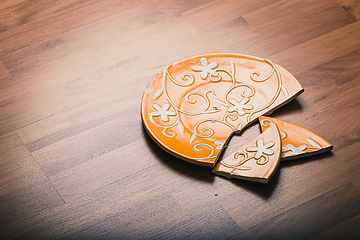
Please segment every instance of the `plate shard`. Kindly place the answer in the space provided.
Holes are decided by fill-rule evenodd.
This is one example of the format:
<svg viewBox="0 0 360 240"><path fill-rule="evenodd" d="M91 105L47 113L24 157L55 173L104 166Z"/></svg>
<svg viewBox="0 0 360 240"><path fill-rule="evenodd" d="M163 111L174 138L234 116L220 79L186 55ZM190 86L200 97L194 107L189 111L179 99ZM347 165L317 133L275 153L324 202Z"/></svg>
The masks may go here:
<svg viewBox="0 0 360 240"><path fill-rule="evenodd" d="M265 116L260 116L259 119L262 131L266 131L272 124L276 124L278 127L281 135L282 147L281 161L292 160L313 155L319 154L324 152L331 151L333 148L332 144L331 144L323 138L315 133L307 129L295 124L282 120Z"/></svg>
<svg viewBox="0 0 360 240"><path fill-rule="evenodd" d="M214 167L213 172L215 174L229 178L234 178L263 183L268 183L277 169L279 165L281 153L281 140L280 133L276 125L272 124L268 129L256 138L246 144L222 160Z"/></svg>

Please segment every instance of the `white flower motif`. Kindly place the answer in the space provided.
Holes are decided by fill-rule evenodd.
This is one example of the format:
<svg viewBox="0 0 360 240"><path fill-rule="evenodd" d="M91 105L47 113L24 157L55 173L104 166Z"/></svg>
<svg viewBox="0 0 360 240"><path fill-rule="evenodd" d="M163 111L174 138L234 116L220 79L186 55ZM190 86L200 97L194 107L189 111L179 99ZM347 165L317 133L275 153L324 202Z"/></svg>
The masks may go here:
<svg viewBox="0 0 360 240"><path fill-rule="evenodd" d="M259 159L264 155L262 154L270 155L274 154L274 151L267 148L270 148L276 144L272 141L269 142L264 145L264 140L260 138L256 142L257 147L250 147L246 148L246 151L252 152L256 152L255 156L253 157L257 160Z"/></svg>
<svg viewBox="0 0 360 240"><path fill-rule="evenodd" d="M161 116L161 121L166 122L168 122L168 116L176 116L176 113L172 111L168 111L168 110L170 107L171 106L167 103L165 103L162 108L159 104L153 104L154 109L158 110L155 112L151 112L150 115L153 116Z"/></svg>
<svg viewBox="0 0 360 240"><path fill-rule="evenodd" d="M217 145L215 149L218 151L220 151L225 143L225 142L220 140L216 140L213 142Z"/></svg>
<svg viewBox="0 0 360 240"><path fill-rule="evenodd" d="M286 152L284 156L286 157L289 156L293 156L298 155L306 152L303 151L307 148L307 145L302 145L297 148L291 144L287 144L288 151L289 150L291 151L287 152Z"/></svg>
<svg viewBox="0 0 360 240"><path fill-rule="evenodd" d="M202 66L196 66L192 67L192 70L195 71L202 72L201 74L201 78L204 79L206 79L208 75L217 77L218 76L218 72L215 71L217 70L213 70L219 65L215 62L211 62L213 63L208 64L208 60L204 57L200 59L201 63Z"/></svg>
<svg viewBox="0 0 360 240"><path fill-rule="evenodd" d="M236 102L238 101L234 99L229 99L229 101L233 106L229 107L227 111L230 112L232 112L237 111L240 116L243 116L245 114L244 109L249 110L253 108L253 106L251 105L246 105L246 103L248 103L250 99L248 98L243 98L240 102Z"/></svg>

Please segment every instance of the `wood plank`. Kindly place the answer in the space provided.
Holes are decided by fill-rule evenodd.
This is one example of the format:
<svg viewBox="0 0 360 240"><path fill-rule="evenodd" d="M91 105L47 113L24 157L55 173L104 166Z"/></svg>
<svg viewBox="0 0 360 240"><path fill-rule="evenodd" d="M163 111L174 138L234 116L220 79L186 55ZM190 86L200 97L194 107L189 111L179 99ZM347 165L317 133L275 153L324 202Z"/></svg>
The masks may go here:
<svg viewBox="0 0 360 240"><path fill-rule="evenodd" d="M271 59L275 62L283 66L295 75L332 60L354 51L360 50L360 21L352 23L333 31L303 43L271 56ZM310 58L308 57L310 53L315 56Z"/></svg>
<svg viewBox="0 0 360 240"><path fill-rule="evenodd" d="M66 202L70 202L90 192L114 182L120 179L125 178L131 175L135 175L139 172L153 165L158 164L158 161L154 161L155 157L150 160L148 154L149 148L143 138L137 141L98 157L90 160L54 175L49 178L65 201Z"/></svg>
<svg viewBox="0 0 360 240"><path fill-rule="evenodd" d="M359 216L360 212L360 192L351 184L347 184L338 188L337 188L314 199L298 206L265 222L239 234L230 239L248 238L265 239L307 239L329 228L355 217Z"/></svg>
<svg viewBox="0 0 360 240"><path fill-rule="evenodd" d="M87 4L92 3L88 1L63 1L59 2L50 0L51 1L45 1L41 0L36 2L26 0L28 1L15 1L12 5L4 3L5 8L0 10L0 33L10 29L15 28L21 25L38 20L46 18L54 14L64 11L68 11L69 7L75 9Z"/></svg>
<svg viewBox="0 0 360 240"><path fill-rule="evenodd" d="M145 21L150 22L154 22L165 19L171 18L175 16L180 16L181 12L187 11L192 8L214 0L209 0L197 1L191 4L187 2L173 1L166 2L167 7L165 12L163 0L153 1L144 0L135 2L133 1L126 1L108 0L104 1L89 0L85 1L75 1L74 3L67 1L62 1L49 10L47 5L43 6L47 16L42 18L43 13L36 7L35 10L38 16L32 21L28 23L8 30L0 34L0 50L4 55L17 50L73 30L102 20L116 15L127 14L132 14L126 12L132 9L141 6L139 12L143 12L143 16L146 16ZM24 9L25 15L28 14L28 8ZM145 13L142 9L148 9ZM22 35L19 37L19 32Z"/></svg>
<svg viewBox="0 0 360 240"><path fill-rule="evenodd" d="M249 12L254 11L257 9L261 9L265 7L274 3L278 2L279 0L264 1L258 0L253 1L247 0L239 2L229 0L223 1L218 0L208 4L195 8L181 14L183 18L186 22L187 21L193 25L197 29L201 31L212 31L214 26L222 25L233 20L238 18Z"/></svg>
<svg viewBox="0 0 360 240"><path fill-rule="evenodd" d="M58 173L59 173L76 165L93 159L132 143L141 137L141 124L134 125L130 124L136 119L140 119L140 115L137 107L122 112L115 118L110 121L104 123L57 142L32 152L33 155L48 177ZM83 141L83 139L87 139L87 141Z"/></svg>
<svg viewBox="0 0 360 240"><path fill-rule="evenodd" d="M109 0L98 2L100 1L91 0L85 4L81 4L78 6L69 6L73 7L71 12L71 8L66 11L55 12L51 15L42 19L41 18L8 30L4 32L0 33L0 51L2 54L6 54L22 48L72 30L95 22L100 20L122 12L122 11L130 9L144 2L122 1Z"/></svg>
<svg viewBox="0 0 360 240"><path fill-rule="evenodd" d="M357 177L352 180L352 184L358 188L360 191L360 176L358 177Z"/></svg>
<svg viewBox="0 0 360 240"><path fill-rule="evenodd" d="M0 2L0 8L1 10L4 9L8 8L21 3L25 1L28 1L26 0L4 0Z"/></svg>
<svg viewBox="0 0 360 240"><path fill-rule="evenodd" d="M230 214L242 229L248 229L261 222L269 220L273 216L280 214L297 206L311 200L316 197L324 193L349 182L357 175L360 169L357 161L353 161L355 154L350 152L357 148L358 143L335 154L342 156L341 161L347 161L344 163L337 163L334 158L324 157L312 162L311 160L298 163L295 162L287 164L282 164L280 168L278 180L273 188L256 188L256 186L245 183L237 182L238 185L243 187L247 190L253 191L252 194L247 193L246 202L239 204L228 200L224 201L223 206ZM321 171L326 171L328 175L326 176L321 175ZM330 180L328 176L332 176ZM262 195L262 199L258 198Z"/></svg>
<svg viewBox="0 0 360 240"><path fill-rule="evenodd" d="M123 236L128 239L137 236L143 238L153 238L160 235L166 238L174 238L181 236L185 238L201 236L215 236L219 239L224 239L239 232L239 228L217 202L214 210L212 206L199 204L184 206L180 206L175 198L170 195L174 186L180 187L186 176L170 169L174 167L180 167L185 171L189 169L194 173L201 171L202 167L190 164L168 156L160 152L155 152L164 160L164 164L158 164L130 176L98 189L75 201L63 205L48 211L40 211L38 215L31 219L25 219L20 224L6 230L5 236L11 236L15 238L24 238L30 236L36 236L40 238L47 238L54 236L65 238L87 236L98 237L103 236L107 238L118 236ZM193 231L198 231L195 235Z"/></svg>
<svg viewBox="0 0 360 240"><path fill-rule="evenodd" d="M353 81L358 81L359 77L359 64L360 64L358 60L360 56L360 50L357 50L345 55L313 68L303 73L297 74L297 79L301 82L304 87L309 88L314 88L321 87L323 84L319 81L315 81L318 79L327 79L327 86L331 85L335 89L336 87L340 87Z"/></svg>
<svg viewBox="0 0 360 240"><path fill-rule="evenodd" d="M13 78L13 84L7 88L2 90L3 99L7 98L7 102L2 104L3 112L13 121L7 121L7 124L12 124L16 126L3 127L10 131L20 127L32 121L36 121L61 111L81 101L88 101L88 95L92 98L103 95L118 88L122 88L123 83L120 79L128 80L118 76L128 76L135 75L146 69L153 69L156 62L150 60L156 58L161 66L163 59L156 54L156 50L161 48L169 40L174 39L186 39L194 30L187 25L166 23L164 24L154 24L124 38L122 42L115 43L104 45L100 49L88 48L70 55L64 58L43 65L35 69L30 73L26 73ZM181 52L183 48L167 44L170 51ZM140 43L145 39L139 37L143 35L147 36L145 40L150 44L146 45ZM170 57L174 60L176 55L166 54L165 60ZM20 92L16 89L25 89L26 93ZM8 98L9 94L13 95L14 93L18 93L14 96ZM127 44L127 48L123 48L122 44ZM21 111L14 111L11 109L21 109ZM151 78L158 72L153 72ZM185 58L187 53L183 53ZM166 60L165 64L170 63ZM36 109L32 106L38 106ZM178 26L174 28L174 24Z"/></svg>
<svg viewBox="0 0 360 240"><path fill-rule="evenodd" d="M2 80L2 79L7 78L9 78L11 75L1 60L0 63L0 83L2 88L5 85L6 80ZM2 84L3 82L4 84Z"/></svg>
<svg viewBox="0 0 360 240"><path fill-rule="evenodd" d="M303 120L302 124L306 127L313 126L312 128L331 142L339 149L344 148L359 141L359 134L355 131L351 130L353 126L356 128L360 125L356 120L360 115L360 97L350 95L354 91L360 91L360 85L357 83L359 78L355 78L354 81L348 83L340 87L334 88L330 87L326 93L320 95L316 95L316 86L309 88L309 97L302 102L307 111L303 115ZM326 111L319 112L316 108L310 107L314 102L321 103ZM329 129L332 129L340 127L341 131L337 132L329 131ZM339 101L339 105L334 106L334 102L336 102ZM349 107L347 110L342 107L345 105ZM319 124L313 125L315 120ZM330 117L333 121L327 121ZM335 119L334 116L338 116Z"/></svg>
<svg viewBox="0 0 360 240"><path fill-rule="evenodd" d="M280 33L302 23L302 21L306 21L306 24L320 22L321 19L327 19L328 21L334 16L346 19L341 13L336 11L336 9L341 10L346 13L343 9L338 6L335 1L326 1L302 0L288 1L282 0L275 3L255 10L244 15L243 16L250 25L261 32L265 32L268 31L274 34ZM301 11L293 11L293 9L301 9ZM321 15L316 18L315 13ZM312 19L307 19L310 15ZM325 15L323 11L328 12Z"/></svg>
<svg viewBox="0 0 360 240"><path fill-rule="evenodd" d="M153 24L123 38L120 42L103 45L97 49L89 48L35 68L31 73L22 74L13 78L13 84L2 90L5 98L17 91L16 89L25 89L26 94L22 93L14 96L2 104L2 111L7 113L4 120L8 126L4 125L3 132L10 131L67 109L75 105L79 102L91 100L87 96L97 97L122 87L124 83L118 77L126 75L129 79L133 75L137 75L137 80L148 79L142 83L144 87L151 78L166 65L170 63L195 53L201 53L220 46L227 42L230 44L237 39L238 33L228 40L214 41L206 35L199 34L190 26L181 22L173 22L162 24ZM208 44L187 44L186 40L189 36L193 36L201 42L202 41ZM150 70L153 75L139 76L145 69ZM247 27L243 25L243 30L247 32ZM129 85L137 86L135 81ZM14 108L22 110L14 112ZM146 46L141 42L146 41ZM158 69L154 72L154 66ZM127 47L123 48L124 43Z"/></svg>
<svg viewBox="0 0 360 240"><path fill-rule="evenodd" d="M116 238L120 237L125 239L138 238L148 238L181 239L186 238L197 239L204 238L209 239L213 238L220 239L224 239L236 233L240 230L234 221L220 207L215 210L211 210L201 206L202 211L201 215L196 211L180 220L169 217L169 213L176 214L175 216L180 216L179 211L188 212L192 210L185 208L180 208L168 201L168 196L163 195L151 200L131 207L138 210L134 211L130 210L123 212L119 215L112 214L104 220L82 229L73 234L68 235L69 238L90 237L98 235L100 229L103 231L101 236L107 238ZM171 225L167 222L163 225L161 225L167 217L173 221ZM110 222L115 222L122 227L114 226L111 227ZM131 229L126 229L124 226L131 224ZM150 215L153 221L149 221ZM146 228L141 227L146 225Z"/></svg>
<svg viewBox="0 0 360 240"><path fill-rule="evenodd" d="M5 133L65 110L77 105L81 102L85 102L103 95L123 86L123 82L118 80L123 73L123 69L131 74L139 74L136 72L143 69L136 70L128 67L128 63L136 65L132 60L125 60L117 59L113 66L108 66L108 68L101 71L92 68L93 62L86 62L86 59L95 57L95 52L88 49L73 55L72 55L60 61L45 65L41 68L35 70L30 74L25 74L20 78L13 78L9 80L11 84L1 90L1 109L2 115L0 132ZM135 87L141 97L141 93L135 82L131 82L131 77L127 75L129 82L125 84L130 87ZM149 76L142 75L151 79L157 72L155 71ZM68 65L69 61L74 64ZM145 61L144 58L139 60ZM18 90L24 89L23 92Z"/></svg>
<svg viewBox="0 0 360 240"><path fill-rule="evenodd" d="M351 239L358 239L360 236L360 229L359 225L360 219L360 215L358 215L348 220L334 226L320 233L313 236L313 237L309 238L310 240L323 239L330 239L328 240L334 239L345 238L350 240Z"/></svg>
<svg viewBox="0 0 360 240"><path fill-rule="evenodd" d="M12 73L18 75L30 69L64 58L75 53L83 51L87 49L98 49L100 50L106 46L110 47L114 47L116 41L120 45L125 41L121 41L124 37L150 24L146 22L146 16L140 11L129 10L127 14L120 14L116 16L102 20L90 25L82 27L76 31L70 31L31 45L10 53L4 55L2 58L5 63L9 68ZM131 27L129 27L129 22L131 22Z"/></svg>
<svg viewBox="0 0 360 240"><path fill-rule="evenodd" d="M177 1L166 1L171 6L171 10L164 11L162 1L153 1L150 3L144 4L127 9L122 9L122 13L96 22L92 24L84 26L76 31L72 31L60 34L45 40L23 48L19 51L12 52L1 57L6 63L12 73L18 73L58 59L87 48L96 48L99 52L104 48L108 48L113 47L123 49L128 45L128 36L138 31L143 28L160 22L171 21L174 19L178 19L181 12L186 10L191 6ZM148 42L148 39L135 39L136 41L144 42ZM154 29L155 32L161 32L163 28ZM196 1L195 6L202 4L202 1Z"/></svg>
<svg viewBox="0 0 360 240"><path fill-rule="evenodd" d="M62 114L56 114L42 120L26 126L17 130L18 133L31 153L33 152L55 143L62 141L93 128L112 121L115 119L124 118L123 114L126 113L128 118L131 114L137 117L135 108L139 105L131 96L140 97L145 87L141 88L136 86L128 87L126 92L115 91L88 102L79 105L61 113ZM119 135L124 134L122 128L117 131ZM133 93L138 92L138 94Z"/></svg>
<svg viewBox="0 0 360 240"><path fill-rule="evenodd" d="M64 202L58 193L22 142L18 135L14 132L0 136L0 167L1 171L0 180L0 197L1 201L0 210L1 217L0 224L10 224L23 219L32 217L36 215L38 211L47 210L63 204Z"/></svg>
<svg viewBox="0 0 360 240"><path fill-rule="evenodd" d="M342 7L351 14L358 20L360 19L360 1L358 0L337 0L337 1L341 7Z"/></svg>
<svg viewBox="0 0 360 240"><path fill-rule="evenodd" d="M355 19L344 10L332 1L282 1L246 14L242 17L248 22L248 24L258 32L258 36L253 37L249 40L241 41L229 47L222 49L224 51L246 53L275 60L272 55L305 42L322 35L328 33L355 21ZM302 11L293 11L293 9L301 7Z"/></svg>
<svg viewBox="0 0 360 240"><path fill-rule="evenodd" d="M75 231L81 226L85 227L92 222L91 219L102 222L98 218L105 219L107 217L100 217L108 214L108 211L114 212L120 205L124 208L128 208L127 202L138 201L146 196L150 196L161 189L164 190L179 186L175 189L181 189L182 181L179 181L179 178L184 179L188 178L179 172L169 171L169 167L156 165L154 168L148 169L137 175L133 175L108 186L91 193L91 195L74 202L67 206L66 210L62 207L54 211L41 213L36 219L20 224L25 229L17 230L17 234L23 233L24 231L28 234L37 234L37 236L64 236L63 234L67 234ZM196 168L202 168L199 166L191 165L174 158L171 160L166 160L170 165L172 161L178 165L184 165L184 172L188 168L193 168L195 173ZM87 208L89 202L96 203L93 208ZM198 208L195 208L190 211L180 211L188 214ZM139 231L141 227L134 227L132 231ZM63 219L67 219L68 225L63 225ZM106 225L98 229L103 229L107 226L111 228L112 224ZM112 193L110 198L106 197L110 191ZM51 223L47 219L54 219ZM184 226L180 221L179 226ZM117 230L111 229L110 233ZM80 223L77 219L83 219ZM65 227L68 230L64 232ZM117 229L118 232L123 229ZM180 215L174 214L175 217ZM66 216L63 212L67 212ZM101 208L108 209L107 211ZM201 212L204 210L201 207ZM218 198L213 196L214 199ZM72 223L68 221L73 221Z"/></svg>

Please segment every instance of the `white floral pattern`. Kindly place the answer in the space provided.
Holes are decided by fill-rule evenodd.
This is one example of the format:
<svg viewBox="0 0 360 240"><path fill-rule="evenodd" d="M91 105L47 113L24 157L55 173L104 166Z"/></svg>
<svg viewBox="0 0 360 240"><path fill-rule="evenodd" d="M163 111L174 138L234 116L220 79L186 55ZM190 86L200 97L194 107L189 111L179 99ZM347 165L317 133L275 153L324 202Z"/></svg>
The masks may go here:
<svg viewBox="0 0 360 240"><path fill-rule="evenodd" d="M216 140L213 142L217 145L215 149L218 151L219 151L224 147L222 146L226 143L225 142L220 140Z"/></svg>
<svg viewBox="0 0 360 240"><path fill-rule="evenodd" d="M208 64L208 60L204 57L200 59L201 63L202 66L193 66L192 69L194 71L201 72L201 77L202 79L206 79L208 75L217 77L219 75L217 71L216 73L216 70L213 70L219 65L215 62L211 62L213 63Z"/></svg>
<svg viewBox="0 0 360 240"><path fill-rule="evenodd" d="M280 74L274 63L267 59L261 60L272 67L272 71L263 79L254 79L260 75L256 70L250 74L250 79L244 79L245 82L236 81L236 65L231 61L230 67L223 68L212 58L208 59L206 55L195 60L189 62L193 65L189 68L194 72L185 72L178 78L174 78L171 73L171 65L164 69L160 88L154 88L151 94L152 101L159 100L166 98L167 102L163 103L154 103L153 101L151 106L157 111L149 112L150 117L149 119L152 124L163 129L160 133L169 138L176 138L176 136L185 134L185 129L182 117L186 115L186 118L200 115L220 112L224 112L224 116L215 119L210 117L196 122L191 133L189 142L193 150L200 153L205 153L201 156L194 159L200 161L216 158L225 143L212 141L212 143L206 143L201 140L212 137L216 138L217 127L220 123L232 131L241 130L248 123L252 121L256 113L261 112L273 105L281 93L282 81ZM203 80L208 80L214 83L218 83L222 81L224 76L227 76L226 83L229 87L222 97L219 93L219 97L213 89L205 91L195 91L189 90L184 99L187 103L201 105L200 103L205 103L201 109L197 108L195 112L189 112L182 109L173 101L170 98L168 86L184 88L193 86L195 82L199 83ZM271 101L260 107L256 107L249 103L257 90L252 86L252 82L260 83L268 80L275 74L278 83L273 86L278 86L276 92ZM258 164L265 164L269 160L267 155L262 155L257 161ZM232 98L228 96L236 90L242 90L240 96ZM213 106L213 100L226 108L221 110L218 106ZM217 124L207 128L206 124L211 122ZM260 59L252 59L255 61L260 61ZM160 81L160 77L155 80ZM202 101L197 101L199 97ZM210 95L212 95L218 98L214 98ZM186 109L191 111L195 109ZM228 78L230 76L230 83ZM169 116L175 116L170 118ZM197 117L191 118L196 119Z"/></svg>
<svg viewBox="0 0 360 240"><path fill-rule="evenodd" d="M261 158L261 157L265 155L263 154L270 155L274 154L274 151L267 148L270 148L276 144L272 141L269 142L264 145L264 140L260 138L256 142L257 147L249 147L245 150L251 152L256 152L255 156L253 157L257 160Z"/></svg>
<svg viewBox="0 0 360 240"><path fill-rule="evenodd" d="M251 105L246 105L246 103L248 103L250 99L248 98L243 98L240 102L236 102L238 101L234 99L229 99L229 102L234 106L229 107L227 111L229 112L233 112L236 111L241 116L245 115L244 109L249 110L253 108L253 106Z"/></svg>
<svg viewBox="0 0 360 240"><path fill-rule="evenodd" d="M159 104L153 104L153 108L157 110L156 112L151 112L150 115L153 116L160 116L161 120L161 121L166 122L170 121L169 120L168 116L176 116L176 113L172 111L168 111L170 107L171 106L167 103L165 103L162 108Z"/></svg>
<svg viewBox="0 0 360 240"><path fill-rule="evenodd" d="M303 151L309 146L305 145L300 145L299 147L295 147L295 146L291 144L287 144L287 148L289 149L285 150L289 152L286 152L284 156L286 157L291 156L300 155L298 154L307 153Z"/></svg>

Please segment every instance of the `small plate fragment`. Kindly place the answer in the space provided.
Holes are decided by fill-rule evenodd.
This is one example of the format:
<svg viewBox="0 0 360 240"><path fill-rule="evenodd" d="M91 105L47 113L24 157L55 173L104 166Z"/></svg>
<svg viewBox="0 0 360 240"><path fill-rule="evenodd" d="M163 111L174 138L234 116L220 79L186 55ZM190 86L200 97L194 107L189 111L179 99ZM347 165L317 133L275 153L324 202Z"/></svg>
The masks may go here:
<svg viewBox="0 0 360 240"><path fill-rule="evenodd" d="M327 141L318 135L307 129L292 123L282 120L265 116L260 116L259 121L261 126L261 130L264 131L274 124L276 124L279 129L281 135L282 147L281 161L288 160L293 160L299 158L314 155L333 150L333 146Z"/></svg>
<svg viewBox="0 0 360 240"><path fill-rule="evenodd" d="M271 179L279 165L281 152L281 140L279 131L276 125L273 124L268 127L268 129L259 136L246 144L236 151L220 161L213 170L213 173L222 176L229 178L234 178L263 183L267 183Z"/></svg>

